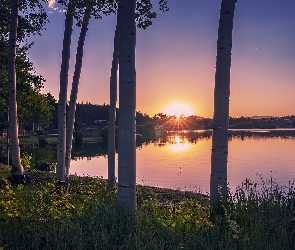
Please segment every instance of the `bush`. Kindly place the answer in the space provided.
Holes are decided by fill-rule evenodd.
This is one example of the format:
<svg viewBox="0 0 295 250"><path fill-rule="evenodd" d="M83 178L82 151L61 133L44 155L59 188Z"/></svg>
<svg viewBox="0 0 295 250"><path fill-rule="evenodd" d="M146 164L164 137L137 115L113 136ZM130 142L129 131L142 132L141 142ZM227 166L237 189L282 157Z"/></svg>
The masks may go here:
<svg viewBox="0 0 295 250"><path fill-rule="evenodd" d="M30 169L32 165L32 154L30 154L25 152L21 154L21 163L25 169Z"/></svg>
<svg viewBox="0 0 295 250"><path fill-rule="evenodd" d="M100 135L106 143L108 140L108 126L105 126L105 127L101 129L100 134Z"/></svg>
<svg viewBox="0 0 295 250"><path fill-rule="evenodd" d="M47 134L48 133L44 130L37 130L35 131L36 135L40 136L43 135L43 136Z"/></svg>
<svg viewBox="0 0 295 250"><path fill-rule="evenodd" d="M82 144L84 135L85 135L84 132L80 131L74 131L73 135L74 139L74 142L77 144Z"/></svg>
<svg viewBox="0 0 295 250"><path fill-rule="evenodd" d="M47 140L43 137L39 137L38 139L39 147L42 147L43 148L47 146L48 144Z"/></svg>
<svg viewBox="0 0 295 250"><path fill-rule="evenodd" d="M36 170L45 171L53 171L55 166L53 166L55 165L51 163L51 164L48 162L38 162L35 164L35 168Z"/></svg>
<svg viewBox="0 0 295 250"><path fill-rule="evenodd" d="M100 134L101 137L103 138L104 142L108 142L108 126L105 126L105 127L101 129ZM118 127L116 125L115 130L115 137L116 135L115 139L117 140L118 131Z"/></svg>
<svg viewBox="0 0 295 250"><path fill-rule="evenodd" d="M12 169L12 167L4 164L0 163L0 176L7 178L10 174Z"/></svg>

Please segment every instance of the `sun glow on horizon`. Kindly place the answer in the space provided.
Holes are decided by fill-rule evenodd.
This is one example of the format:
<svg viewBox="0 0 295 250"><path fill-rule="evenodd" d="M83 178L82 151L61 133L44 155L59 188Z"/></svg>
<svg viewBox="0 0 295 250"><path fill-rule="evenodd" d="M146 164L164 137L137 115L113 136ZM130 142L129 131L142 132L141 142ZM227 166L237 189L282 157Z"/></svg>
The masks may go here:
<svg viewBox="0 0 295 250"><path fill-rule="evenodd" d="M168 105L164 108L164 114L171 116L175 116L178 118L182 116L187 117L193 115L195 115L195 112L193 108L188 104L184 102L174 102Z"/></svg>

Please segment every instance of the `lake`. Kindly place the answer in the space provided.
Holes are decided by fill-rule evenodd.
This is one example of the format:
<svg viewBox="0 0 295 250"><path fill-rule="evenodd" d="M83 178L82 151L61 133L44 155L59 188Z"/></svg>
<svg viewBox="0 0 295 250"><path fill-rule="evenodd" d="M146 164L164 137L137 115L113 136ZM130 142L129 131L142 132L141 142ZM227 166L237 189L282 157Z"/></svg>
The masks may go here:
<svg viewBox="0 0 295 250"><path fill-rule="evenodd" d="M202 191L204 194L209 192L211 149L211 132L203 134L201 133L196 134L194 130L185 133L169 135L154 141L144 143L137 148L137 184L193 191ZM271 178L281 185L286 186L295 179L295 130L233 130L229 140L228 169L228 180L230 188L234 189L241 184L247 178L253 181L260 181L261 177L265 181L270 181ZM85 157L79 156L74 158L71 163L70 173L80 175L101 176L107 179L107 156L96 154L98 155ZM91 149L93 150L95 146L92 144Z"/></svg>
<svg viewBox="0 0 295 250"><path fill-rule="evenodd" d="M204 194L209 192L211 149L211 131L206 130L202 131L184 131L180 133L171 132L166 135L150 141L137 140L137 184L193 191L202 191ZM295 129L257 130L252 130L231 130L229 137L228 172L228 180L230 188L234 190L247 178L258 183L262 179L267 182L274 179L279 185L286 186L295 179ZM107 146L99 143L88 143L79 147L75 146L73 150L70 173L79 175L100 176L107 179ZM55 162L56 156L56 145L49 145L44 148L26 146L21 151L22 153L27 152L33 156L33 161L37 162L41 160L51 162ZM2 150L1 162L7 163L5 146Z"/></svg>

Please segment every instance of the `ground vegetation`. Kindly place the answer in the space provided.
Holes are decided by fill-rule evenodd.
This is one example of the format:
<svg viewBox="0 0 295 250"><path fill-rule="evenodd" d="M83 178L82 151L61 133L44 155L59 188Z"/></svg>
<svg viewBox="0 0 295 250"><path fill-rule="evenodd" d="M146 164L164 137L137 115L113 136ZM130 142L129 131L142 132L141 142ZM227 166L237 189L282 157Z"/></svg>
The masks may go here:
<svg viewBox="0 0 295 250"><path fill-rule="evenodd" d="M279 187L275 182L267 183L253 183L249 180L245 181L243 185L228 195L227 201L223 203L223 213L216 213L210 207L209 197L203 194L151 187L137 186L137 211L135 224L132 219L125 217L116 209L116 189L110 193L107 187L107 180L97 178L70 176L68 186L56 186L55 175L49 172L31 171L31 182L13 183L10 178L10 172L11 168L5 165L0 165L0 249L295 249L295 230L294 213L295 189L293 184L286 188Z"/></svg>

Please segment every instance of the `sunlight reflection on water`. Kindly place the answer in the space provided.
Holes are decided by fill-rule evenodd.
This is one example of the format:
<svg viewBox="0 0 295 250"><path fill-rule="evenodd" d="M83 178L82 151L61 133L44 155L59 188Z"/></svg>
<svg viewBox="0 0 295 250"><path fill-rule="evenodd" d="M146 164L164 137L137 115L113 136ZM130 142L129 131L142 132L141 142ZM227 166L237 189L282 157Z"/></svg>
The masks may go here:
<svg viewBox="0 0 295 250"><path fill-rule="evenodd" d="M211 150L211 139L207 138L201 138L192 141L183 136L173 136L164 141L163 140L143 145L137 149L137 183L139 184L193 191L202 191L204 194L209 192ZM258 181L261 177L268 181L272 176L280 185L288 185L288 181L293 180L295 176L295 141L294 137L280 138L282 137L248 138L242 138L233 137L229 142L228 169L228 181L231 189L235 189L239 185L248 177L253 181ZM83 159L71 162L71 173L76 173L79 175L102 176L107 179L107 158L102 156L95 157L90 160Z"/></svg>

